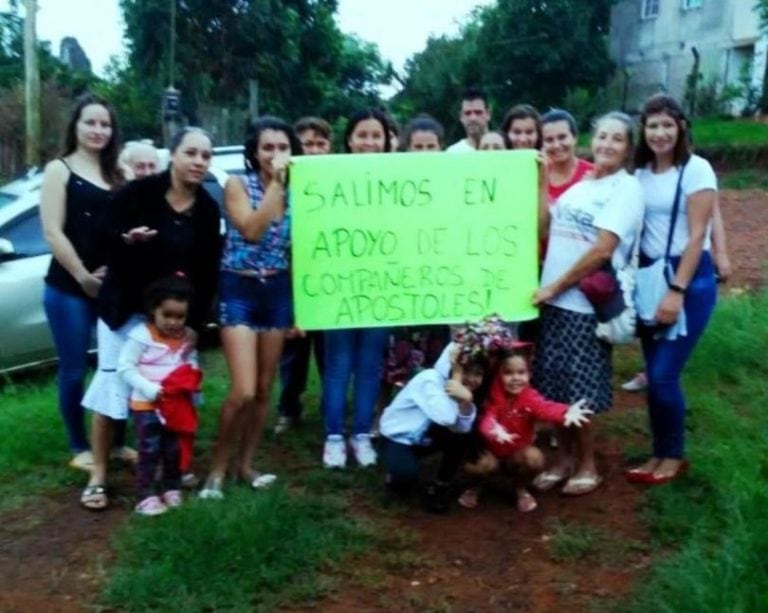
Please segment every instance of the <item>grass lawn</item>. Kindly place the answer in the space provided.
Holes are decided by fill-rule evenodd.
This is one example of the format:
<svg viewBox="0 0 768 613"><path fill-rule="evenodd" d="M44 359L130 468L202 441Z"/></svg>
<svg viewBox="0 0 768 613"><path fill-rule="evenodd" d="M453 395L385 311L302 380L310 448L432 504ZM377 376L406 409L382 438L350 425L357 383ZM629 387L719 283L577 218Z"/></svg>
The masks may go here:
<svg viewBox="0 0 768 613"><path fill-rule="evenodd" d="M412 564L415 554L408 545L416 540L392 530L396 507L388 507L383 496L380 472L353 470L330 472L320 468L321 425L317 410L317 382L306 395L308 422L302 430L278 440L268 431L256 466L279 473L278 486L255 495L244 486L229 485L225 502L192 500L173 513L157 518L129 517L113 536L113 556L100 602L85 604L126 610L268 610L287 605L309 608L354 571L358 557L371 551L382 568ZM689 394L689 454L694 468L688 477L648 492L643 517L652 528L653 542L627 545L646 548L654 561L632 600L615 604L620 611L759 611L768 603L768 402L768 295L735 297L723 300L686 373L685 384ZM14 433L0 447L0 514L33 497L51 495L82 486L82 476L60 465L66 455L62 429L55 408L55 391L50 374L3 386L0 431ZM564 564L579 565L593 552L602 550L609 536L575 521L559 520L552 525L554 556ZM226 388L226 374L218 352L206 352L206 400L198 449L210 450L218 407ZM616 371L625 376L635 369L636 351L618 350ZM364 569L375 583L376 569Z"/></svg>
<svg viewBox="0 0 768 613"><path fill-rule="evenodd" d="M750 120L737 119L698 118L693 121L693 141L696 147L706 148L727 145L733 147L768 146L768 124Z"/></svg>

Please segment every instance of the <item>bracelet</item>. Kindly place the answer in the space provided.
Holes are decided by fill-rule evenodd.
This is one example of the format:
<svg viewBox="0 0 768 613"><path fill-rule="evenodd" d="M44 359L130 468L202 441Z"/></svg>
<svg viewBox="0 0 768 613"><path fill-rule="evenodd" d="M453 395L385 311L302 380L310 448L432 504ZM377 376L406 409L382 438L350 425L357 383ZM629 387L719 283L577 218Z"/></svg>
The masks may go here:
<svg viewBox="0 0 768 613"><path fill-rule="evenodd" d="M669 283L668 285L670 290L677 293L684 295L685 295L686 291L686 289L679 285L674 283Z"/></svg>

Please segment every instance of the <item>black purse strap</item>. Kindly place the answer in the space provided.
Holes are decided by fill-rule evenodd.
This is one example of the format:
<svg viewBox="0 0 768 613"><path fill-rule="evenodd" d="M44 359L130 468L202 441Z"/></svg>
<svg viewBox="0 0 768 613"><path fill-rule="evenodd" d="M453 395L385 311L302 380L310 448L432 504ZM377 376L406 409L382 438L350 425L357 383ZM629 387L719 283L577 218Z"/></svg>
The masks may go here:
<svg viewBox="0 0 768 613"><path fill-rule="evenodd" d="M681 166L677 183L671 217L669 233L664 258L667 263L670 259L671 246L673 241L674 231L679 211L682 188L682 182L684 171L688 161L687 159Z"/></svg>

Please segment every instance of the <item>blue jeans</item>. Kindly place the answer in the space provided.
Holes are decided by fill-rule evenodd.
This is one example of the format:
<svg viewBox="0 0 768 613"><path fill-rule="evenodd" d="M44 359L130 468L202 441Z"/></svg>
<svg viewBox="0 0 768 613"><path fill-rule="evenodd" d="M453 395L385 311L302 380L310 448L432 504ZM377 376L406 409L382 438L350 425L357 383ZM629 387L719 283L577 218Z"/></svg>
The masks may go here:
<svg viewBox="0 0 768 613"><path fill-rule="evenodd" d="M324 332L324 363L322 410L324 415L327 435L342 435L344 428L344 412L348 385L353 374L355 380L352 406L354 411L352 434L368 434L371 428L373 413L379 394L384 353L388 338L389 328L365 328L357 329L331 330Z"/></svg>
<svg viewBox="0 0 768 613"><path fill-rule="evenodd" d="M648 399L650 426L653 439L653 456L659 458L682 458L684 453L685 421L686 405L680 381L682 371L705 328L714 309L717 297L717 289L714 266L709 252L703 252L697 269L687 288L683 306L687 320L687 336L671 340L655 337L655 329L640 327L640 335L648 380ZM679 263L673 258L675 266Z"/></svg>
<svg viewBox="0 0 768 613"><path fill-rule="evenodd" d="M73 454L89 449L85 426L84 410L81 404L84 382L88 364L88 350L97 318L95 301L66 293L46 284L44 291L43 302L58 357L58 387L59 407L67 433L69 446Z"/></svg>
<svg viewBox="0 0 768 613"><path fill-rule="evenodd" d="M310 331L303 337L286 340L284 345L279 368L281 384L281 391L278 406L278 411L281 416L294 418L301 417L303 410L301 395L306 391L310 362L310 358L313 351L321 378L324 371L323 331Z"/></svg>

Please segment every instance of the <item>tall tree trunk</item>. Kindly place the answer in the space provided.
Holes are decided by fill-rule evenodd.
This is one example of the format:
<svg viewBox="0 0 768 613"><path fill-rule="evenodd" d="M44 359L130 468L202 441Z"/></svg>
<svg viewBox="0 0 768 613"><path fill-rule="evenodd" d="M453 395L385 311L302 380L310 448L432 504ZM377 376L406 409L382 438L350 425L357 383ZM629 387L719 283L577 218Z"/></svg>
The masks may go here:
<svg viewBox="0 0 768 613"><path fill-rule="evenodd" d="M26 135L25 161L28 166L36 166L40 164L41 140L40 109L40 80L37 49L36 26L37 0L24 0L25 10L24 37L25 83L25 113Z"/></svg>

